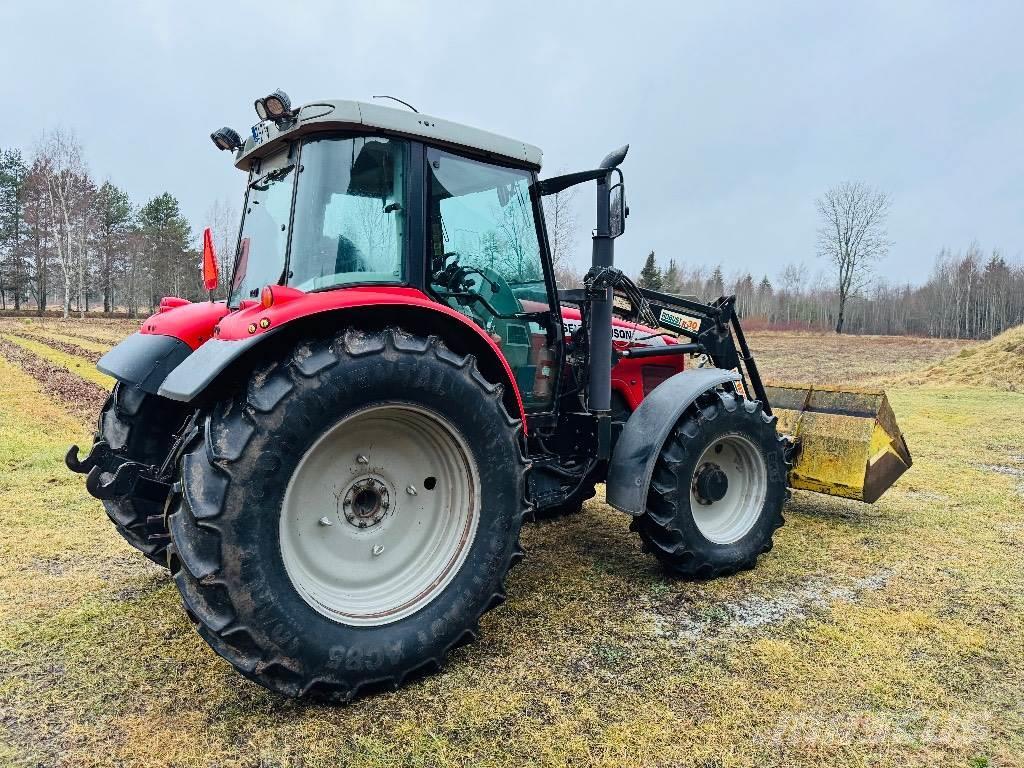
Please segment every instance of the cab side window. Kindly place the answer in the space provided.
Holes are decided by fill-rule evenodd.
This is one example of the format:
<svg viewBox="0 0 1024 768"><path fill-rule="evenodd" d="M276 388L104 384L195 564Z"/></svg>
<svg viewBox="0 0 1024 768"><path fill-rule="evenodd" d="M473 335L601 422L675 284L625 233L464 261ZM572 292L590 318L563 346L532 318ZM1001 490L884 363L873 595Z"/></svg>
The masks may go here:
<svg viewBox="0 0 1024 768"><path fill-rule="evenodd" d="M496 340L513 369L525 406L539 411L552 403L557 351L548 315L550 305L530 188L532 177L528 172L484 163L430 148L427 152L429 189L428 193L431 257L428 271L432 292L448 305L468 316Z"/></svg>

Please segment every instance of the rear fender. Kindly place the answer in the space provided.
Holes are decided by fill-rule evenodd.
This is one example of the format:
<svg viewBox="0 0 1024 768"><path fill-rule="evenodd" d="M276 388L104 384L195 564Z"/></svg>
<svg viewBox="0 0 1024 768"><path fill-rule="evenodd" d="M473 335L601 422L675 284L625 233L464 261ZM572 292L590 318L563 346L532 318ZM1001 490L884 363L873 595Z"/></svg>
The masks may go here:
<svg viewBox="0 0 1024 768"><path fill-rule="evenodd" d="M363 287L309 294L265 308L258 304L232 313L221 320L212 339L204 344L170 373L159 388L159 394L178 401L191 402L218 390L217 384L234 371L251 368L306 337L351 325L368 329L396 325L412 333L439 336L458 354L474 354L481 373L490 380L503 385L506 405L510 413L525 421L525 411L510 366L495 341L463 315L434 301L418 290L407 288L383 288Z"/></svg>
<svg viewBox="0 0 1024 768"><path fill-rule="evenodd" d="M217 322L229 312L226 304L209 302L193 303L171 297L163 300L157 313L143 321L139 331L115 346L98 361L97 369L121 381L135 386L149 393L156 393L166 376L212 336Z"/></svg>
<svg viewBox="0 0 1024 768"><path fill-rule="evenodd" d="M162 299L159 311L142 322L139 332L144 335L161 335L177 338L194 350L213 337L215 327L230 311L225 302L203 302L189 303L173 297Z"/></svg>
<svg viewBox="0 0 1024 768"><path fill-rule="evenodd" d="M606 479L606 500L615 508L633 516L639 516L645 512L648 491L658 456L670 433L682 414L703 392L728 382L738 381L741 377L736 372L713 368L700 368L685 371L668 378L645 397L624 425L614 450Z"/></svg>

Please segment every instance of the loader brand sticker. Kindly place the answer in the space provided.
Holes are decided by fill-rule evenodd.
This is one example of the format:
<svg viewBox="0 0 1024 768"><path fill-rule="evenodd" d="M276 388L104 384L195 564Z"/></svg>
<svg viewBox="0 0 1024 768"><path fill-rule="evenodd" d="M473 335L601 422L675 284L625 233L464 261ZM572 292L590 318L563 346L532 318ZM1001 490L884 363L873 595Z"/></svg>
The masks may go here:
<svg viewBox="0 0 1024 768"><path fill-rule="evenodd" d="M664 346L666 342L661 334L650 329L640 326L613 324L612 333L613 342L634 343L650 346ZM581 321L576 319L563 319L563 329L566 336L570 335L582 326Z"/></svg>
<svg viewBox="0 0 1024 768"><path fill-rule="evenodd" d="M259 145L268 140L270 137L269 127L266 123L262 122L251 127L251 131L252 137L255 145Z"/></svg>
<svg viewBox="0 0 1024 768"><path fill-rule="evenodd" d="M700 329L700 319L690 316L662 309L659 316L659 322L667 327L685 329L697 333Z"/></svg>

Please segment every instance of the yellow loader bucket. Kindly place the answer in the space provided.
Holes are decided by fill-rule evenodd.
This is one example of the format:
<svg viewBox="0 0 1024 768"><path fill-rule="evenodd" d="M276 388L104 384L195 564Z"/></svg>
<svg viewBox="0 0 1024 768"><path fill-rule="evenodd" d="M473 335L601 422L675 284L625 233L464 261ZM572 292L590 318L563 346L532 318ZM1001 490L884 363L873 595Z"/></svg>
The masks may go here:
<svg viewBox="0 0 1024 768"><path fill-rule="evenodd" d="M798 450L789 477L790 487L874 503L912 464L912 459L885 393L881 391L812 386L766 385L766 393L774 414L778 416L778 431L798 439Z"/></svg>

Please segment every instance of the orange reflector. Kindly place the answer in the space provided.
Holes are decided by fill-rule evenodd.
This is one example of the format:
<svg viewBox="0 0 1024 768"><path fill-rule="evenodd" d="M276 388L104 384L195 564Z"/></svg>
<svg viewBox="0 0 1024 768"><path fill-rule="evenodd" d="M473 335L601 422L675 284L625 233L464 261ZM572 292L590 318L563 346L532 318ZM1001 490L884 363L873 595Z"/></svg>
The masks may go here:
<svg viewBox="0 0 1024 768"><path fill-rule="evenodd" d="M263 287L260 300L261 306L265 309L269 309L274 303L274 296L272 287L269 285Z"/></svg>
<svg viewBox="0 0 1024 768"><path fill-rule="evenodd" d="M217 288L219 281L218 271L215 251L212 238L212 231L210 227L204 229L203 240L203 279L206 290L212 292Z"/></svg>

